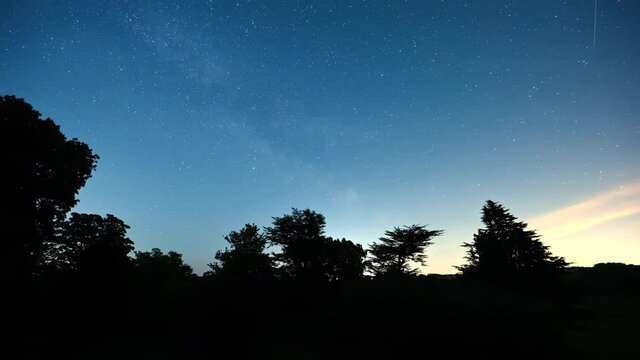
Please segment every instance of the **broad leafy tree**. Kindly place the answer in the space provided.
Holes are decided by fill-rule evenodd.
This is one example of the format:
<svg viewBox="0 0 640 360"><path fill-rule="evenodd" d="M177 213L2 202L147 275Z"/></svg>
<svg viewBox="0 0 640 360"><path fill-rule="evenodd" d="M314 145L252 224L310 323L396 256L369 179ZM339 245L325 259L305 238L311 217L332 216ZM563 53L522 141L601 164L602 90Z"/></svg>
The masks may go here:
<svg viewBox="0 0 640 360"><path fill-rule="evenodd" d="M231 232L224 238L230 245L223 251L217 251L215 255L215 262L209 264L213 274L229 279L242 280L263 280L271 278L273 275L272 259L265 253L266 243L266 239L256 224L247 224L240 230Z"/></svg>
<svg viewBox="0 0 640 360"><path fill-rule="evenodd" d="M154 248L149 252L136 251L135 254L134 262L137 273L145 280L153 283L160 282L183 280L194 276L192 268L183 262L182 255L174 251L170 251L165 254L158 248Z"/></svg>
<svg viewBox="0 0 640 360"><path fill-rule="evenodd" d="M366 251L360 246L346 239L338 240L325 236L324 229L326 224L324 215L308 209L300 210L293 208L291 214L286 214L280 217L274 217L272 226L266 228L266 236L269 243L281 251L274 254L275 261L284 275L300 280L319 281L334 281L352 277L362 276Z"/></svg>
<svg viewBox="0 0 640 360"><path fill-rule="evenodd" d="M128 255L134 248L133 243L126 234L129 227L121 219L109 214L105 217L93 214L72 213L69 219L61 222L54 241L46 252L45 263L50 266L88 276L98 276L104 278L122 276L128 274L132 267L131 259Z"/></svg>
<svg viewBox="0 0 640 360"><path fill-rule="evenodd" d="M327 251L322 255L326 258L325 268L325 277L331 281L361 278L365 269L365 258L367 253L362 246L344 238L337 240L327 236L324 241L323 251Z"/></svg>
<svg viewBox="0 0 640 360"><path fill-rule="evenodd" d="M567 266L567 262L561 257L553 256L546 245L540 241L540 237L535 231L527 229L527 224L518 220L501 204L488 200L482 209L482 222L486 225L475 234L472 242L463 245L467 250L467 264L458 268L464 273L485 275L497 278L512 276L520 274L543 275L558 273Z"/></svg>
<svg viewBox="0 0 640 360"><path fill-rule="evenodd" d="M379 238L380 243L375 243L371 245L369 251L371 255L369 266L370 270L376 275L416 275L418 272L414 264L426 265L426 256L425 251L428 246L432 244L432 239L442 234L443 230L428 230L425 226L419 225L410 225L412 226L396 227L392 230L385 231L385 236Z"/></svg>
<svg viewBox="0 0 640 360"><path fill-rule="evenodd" d="M77 202L76 195L90 176L96 165L98 158L86 144L74 139L68 140L54 121L48 118L43 119L40 113L22 99L11 96L1 96L0 101L0 119L3 135L0 144L0 157L3 168L3 183L1 187L3 204L7 210L2 217L3 234L0 249L0 274L5 277L28 276L37 272L37 265L41 259L44 241L52 239L56 222L61 221Z"/></svg>

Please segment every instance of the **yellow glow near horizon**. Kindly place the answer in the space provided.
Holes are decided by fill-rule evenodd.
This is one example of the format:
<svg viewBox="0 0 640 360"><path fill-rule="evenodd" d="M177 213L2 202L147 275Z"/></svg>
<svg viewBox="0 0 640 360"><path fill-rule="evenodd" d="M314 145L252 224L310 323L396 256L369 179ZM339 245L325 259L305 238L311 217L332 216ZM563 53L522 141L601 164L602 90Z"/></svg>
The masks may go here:
<svg viewBox="0 0 640 360"><path fill-rule="evenodd" d="M612 261L632 263L640 263L640 182L634 182L597 195L573 205L537 216L529 221L530 228L537 230L545 244L550 245L554 254L563 256L569 261L575 264L588 266L600 262L608 262Z"/></svg>
<svg viewBox="0 0 640 360"><path fill-rule="evenodd" d="M549 246L552 253L557 256L562 256L574 266L591 266L597 263L608 262L620 262L632 264L640 264L640 181L635 181L604 192L560 209L553 209L532 218L520 217L518 213L514 213L519 219L528 223L528 228L536 231L544 244ZM445 228L444 236L428 249L428 266L421 269L425 273L450 274L458 272L453 266L464 264L465 249L461 247L463 241L472 241L472 235L476 229L467 232L457 229L448 233Z"/></svg>

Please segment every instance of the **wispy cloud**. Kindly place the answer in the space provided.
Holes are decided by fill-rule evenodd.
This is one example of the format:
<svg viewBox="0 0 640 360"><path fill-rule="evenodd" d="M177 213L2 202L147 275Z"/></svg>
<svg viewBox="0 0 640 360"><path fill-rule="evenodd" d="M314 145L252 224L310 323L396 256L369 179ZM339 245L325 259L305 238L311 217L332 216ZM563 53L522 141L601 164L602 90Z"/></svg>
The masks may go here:
<svg viewBox="0 0 640 360"><path fill-rule="evenodd" d="M573 205L538 216L530 220L530 225L538 230L547 239L566 237L618 219L634 215L640 213L640 181L621 186Z"/></svg>

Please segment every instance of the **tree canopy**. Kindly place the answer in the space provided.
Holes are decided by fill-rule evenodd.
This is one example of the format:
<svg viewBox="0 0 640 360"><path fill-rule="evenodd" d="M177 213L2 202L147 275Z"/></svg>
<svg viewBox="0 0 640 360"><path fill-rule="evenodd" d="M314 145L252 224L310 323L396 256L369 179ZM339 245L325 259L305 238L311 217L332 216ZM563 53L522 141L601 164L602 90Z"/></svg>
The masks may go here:
<svg viewBox="0 0 640 360"><path fill-rule="evenodd" d="M463 245L467 250L466 258L468 263L458 268L467 274L480 274L497 278L522 274L540 275L557 273L568 265L562 257L553 256L546 245L541 242L540 237L535 231L527 229L527 224L518 220L501 204L488 200L482 209L482 221L485 226L474 235L472 242Z"/></svg>
<svg viewBox="0 0 640 360"><path fill-rule="evenodd" d="M182 255L174 251L170 251L165 254L158 248L154 248L148 252L136 251L134 261L136 269L141 276L148 281L153 282L159 282L174 281L188 278L194 275L191 267L183 262Z"/></svg>
<svg viewBox="0 0 640 360"><path fill-rule="evenodd" d="M365 268L365 259L367 252L362 246L344 238L339 240L327 237L324 240L323 250L325 253L321 255L325 257L326 262L324 265L325 269L325 275L328 280L333 281L358 278L363 276Z"/></svg>
<svg viewBox="0 0 640 360"><path fill-rule="evenodd" d="M75 139L68 140L51 118L43 119L40 113L22 99L11 96L1 96L0 101L0 120L3 131L3 138L0 144L0 158L4 168L3 184L1 188L4 205L8 210L2 218L3 243L0 247L0 273L4 276L12 277L29 275L35 273L43 250L43 243L52 237L56 222L61 221L77 202L76 196L80 188L84 185L94 169L98 158L86 144Z"/></svg>
<svg viewBox="0 0 640 360"><path fill-rule="evenodd" d="M215 262L208 264L213 273L226 278L259 280L260 279L270 279L273 275L272 261L268 254L264 253L266 246L266 239L256 224L246 224L243 228L238 231L232 231L223 238L229 243L230 248L225 248L225 251L217 251L215 255Z"/></svg>
<svg viewBox="0 0 640 360"><path fill-rule="evenodd" d="M274 254L274 259L284 275L289 277L314 281L332 281L354 276L361 276L366 252L361 246L345 239L338 240L325 236L324 231L326 223L323 215L309 209L301 210L293 208L291 214L286 214L280 217L274 217L272 226L266 228L266 238L271 245L276 247L281 251Z"/></svg>
<svg viewBox="0 0 640 360"><path fill-rule="evenodd" d="M425 251L428 246L432 244L432 238L442 234L443 230L429 230L424 226L415 224L410 226L396 227L392 230L388 230L383 237L379 238L380 243L375 243L370 245L370 250L371 258L369 264L370 270L376 275L414 275L419 271L410 264L417 263L422 265L426 265L426 256Z"/></svg>
<svg viewBox="0 0 640 360"><path fill-rule="evenodd" d="M46 254L45 261L48 265L64 270L74 271L85 275L94 276L108 277L121 275L131 269L131 259L127 256L134 248L133 243L126 234L129 227L120 219L110 214L105 217L94 214L88 214L72 213L69 219L61 222L56 232L55 241L51 244Z"/></svg>

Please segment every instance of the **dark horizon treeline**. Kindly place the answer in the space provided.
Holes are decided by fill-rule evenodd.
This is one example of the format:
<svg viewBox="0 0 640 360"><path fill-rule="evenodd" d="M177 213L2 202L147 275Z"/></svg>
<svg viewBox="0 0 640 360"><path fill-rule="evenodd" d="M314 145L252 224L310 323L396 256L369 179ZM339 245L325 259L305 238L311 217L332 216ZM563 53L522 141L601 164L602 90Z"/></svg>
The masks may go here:
<svg viewBox="0 0 640 360"><path fill-rule="evenodd" d="M539 236L501 204L488 200L482 208L483 227L464 245L467 251L466 261L455 276L421 275L417 265L426 265L426 250L442 232L419 224L394 227L366 248L346 239L325 236L325 216L310 209L298 209L274 218L270 227L247 224L224 237L229 246L216 252L205 275L197 277L177 252L154 248L150 251L134 251L134 242L127 236L128 224L111 214L105 216L70 212L77 202L76 195L90 177L100 158L85 143L65 137L52 119L45 119L26 102L13 96L1 96L0 117L4 131L2 147L4 214L2 218L3 237L0 256L0 273L7 317L0 338L7 346L4 351L22 358L186 358L235 357L293 359L344 358L400 358L433 351L455 356L588 357L626 358L637 353L632 340L632 325L640 316L635 302L640 298L640 266L604 263L588 269L570 268L564 258L552 255Z"/></svg>
<svg viewBox="0 0 640 360"><path fill-rule="evenodd" d="M149 272L151 268L159 272L175 271L174 276L191 276L188 265L182 263L181 255L172 251L165 255L158 248L148 252L134 252L134 258L128 256L134 249L134 242L125 235L129 226L111 213L104 217L93 214L68 213L77 202L76 195L90 177L99 158L87 145L76 139L67 140L52 119L45 119L26 102L13 96L2 96L1 101L1 114L6 133L13 135L3 142L3 152L8 169L9 186L5 187L7 202L11 211L4 228L10 230L8 247L2 257L3 275L15 279L50 273L77 273L89 276L124 276L127 271ZM293 278L305 281L336 281L364 276L366 269L374 276L407 276L419 274L414 265L426 265L426 249L444 230L429 230L423 225L414 224L389 230L367 249L344 238L334 239L323 234L326 223L324 215L308 209L300 210L293 208L291 214L273 218L273 224L262 231L253 223L224 237L230 248L217 252L207 274L240 279L260 279ZM534 231L526 230L526 224L518 221L503 205L489 200L482 209L482 220L486 227L475 234L472 242L463 244L467 249L467 264L457 267L462 273L489 276L494 278L526 274L530 276L553 276L566 268L567 264L563 258L553 256ZM280 251L267 255L266 247L276 248Z"/></svg>

